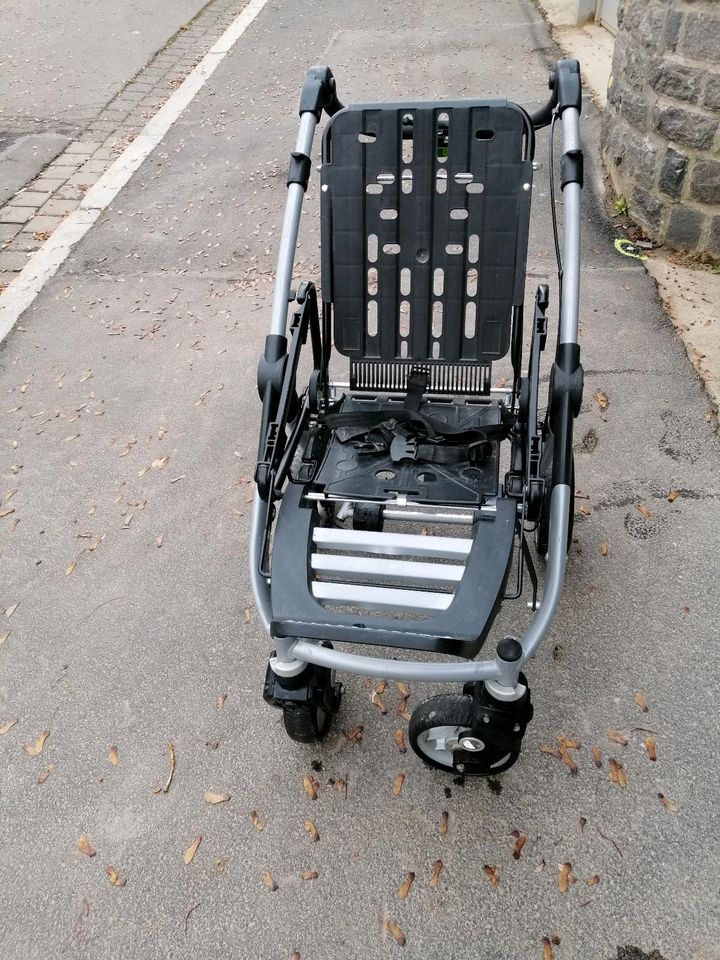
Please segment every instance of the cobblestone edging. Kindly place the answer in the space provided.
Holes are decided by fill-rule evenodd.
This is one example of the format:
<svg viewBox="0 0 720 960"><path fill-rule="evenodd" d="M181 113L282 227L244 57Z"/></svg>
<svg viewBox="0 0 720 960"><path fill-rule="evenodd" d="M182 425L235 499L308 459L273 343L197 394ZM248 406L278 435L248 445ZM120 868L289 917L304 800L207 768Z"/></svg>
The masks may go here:
<svg viewBox="0 0 720 960"><path fill-rule="evenodd" d="M247 0L210 0L189 24L182 28L168 43L105 107L67 147L40 174L0 208L0 294L26 264L29 256L40 248L66 216L77 209L85 193L101 176L154 115L246 5Z"/></svg>
<svg viewBox="0 0 720 960"><path fill-rule="evenodd" d="M627 200L630 216L655 240L677 248L720 256L720 4L714 0L621 0L618 31L603 127L603 156L614 190Z"/></svg>

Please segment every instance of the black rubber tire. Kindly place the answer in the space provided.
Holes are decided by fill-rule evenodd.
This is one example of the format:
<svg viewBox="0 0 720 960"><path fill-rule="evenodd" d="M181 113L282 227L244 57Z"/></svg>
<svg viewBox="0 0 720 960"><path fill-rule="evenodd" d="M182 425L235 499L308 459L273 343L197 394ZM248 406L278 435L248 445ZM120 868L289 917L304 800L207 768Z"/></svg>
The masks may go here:
<svg viewBox="0 0 720 960"><path fill-rule="evenodd" d="M475 712L473 698L467 695L457 694L441 694L428 699L418 705L412 713L408 731L408 739L413 750L428 766L455 774L455 768L434 760L419 747L418 738L421 733L435 726L465 726L472 729Z"/></svg>
<svg viewBox="0 0 720 960"><path fill-rule="evenodd" d="M552 468L554 437L548 432L543 447L542 463L545 488L540 514L535 529L535 544L539 554L544 559L547 555L549 540L549 524L550 502L552 491ZM566 549L569 551L571 545L574 521L575 497L575 471L574 452L571 456L571 490L567 545Z"/></svg>
<svg viewBox="0 0 720 960"><path fill-rule="evenodd" d="M300 703L298 704L288 704L282 707L284 724L286 732L293 741L301 743L315 743L321 741L327 735L332 719L332 713L308 703Z"/></svg>

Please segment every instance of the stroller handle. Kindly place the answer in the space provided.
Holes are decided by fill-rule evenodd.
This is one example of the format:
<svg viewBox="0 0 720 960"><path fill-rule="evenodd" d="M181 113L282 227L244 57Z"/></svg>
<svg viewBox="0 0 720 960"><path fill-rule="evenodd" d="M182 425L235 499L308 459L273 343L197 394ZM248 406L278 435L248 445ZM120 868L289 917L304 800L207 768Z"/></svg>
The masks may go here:
<svg viewBox="0 0 720 960"><path fill-rule="evenodd" d="M536 111L529 114L530 120L535 130L540 129L549 125L554 111L558 108L560 115L568 107L574 108L581 112L582 102L580 68L578 60L563 59L557 61L555 69L550 72L548 85L551 91L551 96L547 103Z"/></svg>

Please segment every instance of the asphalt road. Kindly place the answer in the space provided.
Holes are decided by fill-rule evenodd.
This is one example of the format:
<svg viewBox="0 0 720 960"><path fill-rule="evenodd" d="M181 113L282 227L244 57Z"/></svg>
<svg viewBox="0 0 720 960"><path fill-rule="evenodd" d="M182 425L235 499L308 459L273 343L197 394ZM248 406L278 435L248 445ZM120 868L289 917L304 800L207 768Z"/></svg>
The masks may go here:
<svg viewBox="0 0 720 960"><path fill-rule="evenodd" d="M0 723L19 720L0 737L0 955L4 958L240 958L244 960L375 958L526 960L552 948L556 960L637 960L657 949L665 960L719 960L716 716L718 685L717 560L720 549L720 455L703 391L641 265L614 253L609 227L590 188L585 196L582 344L587 386L577 429L578 514L562 606L553 630L528 671L536 711L520 762L499 780L456 784L395 747L397 690L389 684L382 716L360 678L347 678L345 704L326 745L307 749L291 743L260 696L268 643L255 615L246 570L249 505L258 416L253 378L268 319L287 155L294 145L297 95L308 64L328 61L347 100L505 93L526 104L545 98L547 66L558 53L530 3L411 0L401 6L365 0L297 4L276 0L267 5L165 139L42 292L0 349L0 516L0 606ZM527 289L554 275L542 136ZM303 277L318 276L317 187L310 188L299 256ZM597 180L598 116L590 104L582 117L591 184ZM562 735L580 740L576 772L539 749ZM496 632L522 628L526 613L509 605ZM610 757L623 764L626 788L608 779ZM388 917L408 939L402 949L382 929ZM177 763L168 793L153 791L168 778L170 741ZM560 864L570 864L577 882L560 892ZM303 778L312 773L320 785L315 801L303 790ZM406 900L397 893L409 870L416 879ZM207 804L206 791L231 794L227 803ZM189 865L182 856L198 835L203 840ZM342 735L360 723L365 731L357 744ZM436 860L444 864L438 886L428 883ZM22 750L50 732L36 757ZM91 857L76 848L83 834L97 853ZM399 797L391 790L397 772L407 775ZM513 830L528 836L517 860ZM625 734L626 747L607 738L608 728ZM321 836L314 844L304 826L310 818ZM643 745L649 735L657 747L653 763ZM111 884L108 865L127 883ZM262 884L268 869L279 889Z"/></svg>

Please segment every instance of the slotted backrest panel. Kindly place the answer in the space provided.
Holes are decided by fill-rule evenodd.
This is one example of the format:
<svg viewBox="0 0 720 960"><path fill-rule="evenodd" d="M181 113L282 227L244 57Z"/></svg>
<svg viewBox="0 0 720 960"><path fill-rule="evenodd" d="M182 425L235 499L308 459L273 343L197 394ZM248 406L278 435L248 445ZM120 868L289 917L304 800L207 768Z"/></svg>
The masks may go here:
<svg viewBox="0 0 720 960"><path fill-rule="evenodd" d="M324 132L322 178L322 297L333 304L334 340L337 350L354 360L405 361L487 364L505 355L509 347L513 306L522 303L533 170L528 142L532 135L525 112L506 101L444 102L352 106L335 115Z"/></svg>

